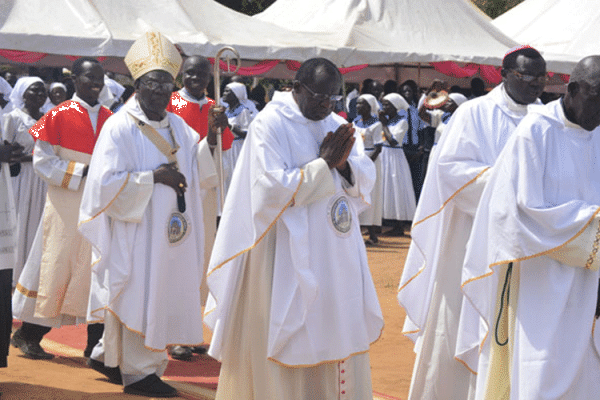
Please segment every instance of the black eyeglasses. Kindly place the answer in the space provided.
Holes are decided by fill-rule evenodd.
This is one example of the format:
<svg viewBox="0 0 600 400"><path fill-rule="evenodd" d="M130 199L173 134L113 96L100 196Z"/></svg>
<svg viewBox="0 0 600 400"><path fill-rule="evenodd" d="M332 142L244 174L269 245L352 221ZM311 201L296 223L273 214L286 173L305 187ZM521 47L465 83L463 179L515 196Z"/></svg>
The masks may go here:
<svg viewBox="0 0 600 400"><path fill-rule="evenodd" d="M342 96L335 94L337 95L332 95L316 93L310 89L307 85L302 82L299 83L308 91L314 101L323 102L328 101L333 103L338 101L341 100Z"/></svg>
<svg viewBox="0 0 600 400"><path fill-rule="evenodd" d="M520 80L527 83L538 82L544 84L549 80L549 77L547 73L537 76L529 75L520 73L520 72L514 70L510 70L511 73Z"/></svg>
<svg viewBox="0 0 600 400"><path fill-rule="evenodd" d="M140 82L150 90L155 91L153 90L158 90L159 88L166 91L173 91L173 90L175 86L172 82L161 82L154 80L143 80Z"/></svg>

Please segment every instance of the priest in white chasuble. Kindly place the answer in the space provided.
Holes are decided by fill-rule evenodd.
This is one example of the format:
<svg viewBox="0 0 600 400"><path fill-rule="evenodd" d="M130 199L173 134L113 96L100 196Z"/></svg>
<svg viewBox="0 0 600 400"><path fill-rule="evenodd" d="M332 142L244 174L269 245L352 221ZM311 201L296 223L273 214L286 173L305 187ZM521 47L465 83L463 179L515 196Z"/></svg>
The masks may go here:
<svg viewBox="0 0 600 400"><path fill-rule="evenodd" d="M414 341L416 357L409 396L410 400L434 399L439 400L467 399L474 390L478 353L465 351L460 345L458 334L461 313L466 312L473 317L473 323L477 326L479 321L475 312L469 309L464 310L460 282L465 247L471 231L473 217L480 202L481 193L501 151L518 124L526 115L529 104L538 103L546 82L546 64L540 53L525 45L508 52L504 57L502 71L503 82L486 95L464 103L456 110L430 159L427 174L417 207L411 232L412 239L400 281L398 295L399 304L407 311L403 333Z"/></svg>
<svg viewBox="0 0 600 400"><path fill-rule="evenodd" d="M368 205L375 178L374 164L365 153L361 138L355 135L353 127L332 113L334 102L341 88L341 75L336 66L326 59L318 58L307 61L298 69L292 92L278 92L251 124L234 171L214 246L207 278L210 293L205 313L205 322L214 332L208 353L222 362L216 399L372 399L369 347L380 336L383 326L381 311L368 266L365 247L360 230L358 215Z"/></svg>
<svg viewBox="0 0 600 400"><path fill-rule="evenodd" d="M572 72L565 97L544 106L533 106L504 148L484 190L467 249L462 279L463 292L483 321L482 327L471 334L480 336L473 346L479 353L476 399L600 399L600 330L597 325L598 305L600 218L600 56L589 56L580 61Z"/></svg>

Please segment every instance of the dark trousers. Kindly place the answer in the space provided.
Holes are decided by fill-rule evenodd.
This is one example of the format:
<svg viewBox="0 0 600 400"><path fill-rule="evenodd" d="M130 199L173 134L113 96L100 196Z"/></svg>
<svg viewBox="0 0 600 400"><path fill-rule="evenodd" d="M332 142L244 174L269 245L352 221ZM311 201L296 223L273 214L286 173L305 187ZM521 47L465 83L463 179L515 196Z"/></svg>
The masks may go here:
<svg viewBox="0 0 600 400"><path fill-rule="evenodd" d="M7 360L9 349L10 339L12 324L12 269L0 270L0 347L0 368L4 368L7 367Z"/></svg>
<svg viewBox="0 0 600 400"><path fill-rule="evenodd" d="M415 198L418 203L424 179L423 157L423 153L405 148L404 151L408 162L412 180L413 188L415 194ZM406 145L403 147L407 147Z"/></svg>
<svg viewBox="0 0 600 400"><path fill-rule="evenodd" d="M19 329L21 337L26 341L40 343L44 335L48 333L53 328L29 323L23 321L22 327ZM102 336L105 324L95 323L87 325L87 345L84 351L84 356L89 357L93 349Z"/></svg>

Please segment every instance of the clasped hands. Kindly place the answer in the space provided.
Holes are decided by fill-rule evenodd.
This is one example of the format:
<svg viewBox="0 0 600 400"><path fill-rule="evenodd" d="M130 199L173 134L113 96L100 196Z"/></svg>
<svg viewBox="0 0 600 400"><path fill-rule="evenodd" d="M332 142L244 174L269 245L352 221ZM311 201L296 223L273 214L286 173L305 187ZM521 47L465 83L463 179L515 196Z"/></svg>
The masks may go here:
<svg viewBox="0 0 600 400"><path fill-rule="evenodd" d="M355 139L354 134L355 130L351 123L340 125L335 132L328 132L320 147L319 156L325 160L329 168L336 168L341 172L347 170L348 167L347 160L356 139Z"/></svg>

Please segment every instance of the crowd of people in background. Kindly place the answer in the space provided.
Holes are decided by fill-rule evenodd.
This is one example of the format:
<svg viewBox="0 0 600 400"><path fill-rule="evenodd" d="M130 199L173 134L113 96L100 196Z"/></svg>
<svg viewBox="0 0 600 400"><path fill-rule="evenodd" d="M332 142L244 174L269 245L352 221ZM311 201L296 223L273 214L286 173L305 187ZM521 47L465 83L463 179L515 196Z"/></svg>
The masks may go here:
<svg viewBox="0 0 600 400"><path fill-rule="evenodd" d="M353 391L357 400L371 394L368 347L381 333L383 319L368 269L365 246L379 246L381 234L413 237L400 283L398 300L408 313L404 332L416 342L417 359L409 398L438 398L436 393L451 393L448 398L489 398L497 386L510 393L521 384L524 398L533 398L542 386L553 387L543 367L529 367L541 384L528 392L525 376L505 366L515 350L488 340L483 355L473 353L480 337L478 318L493 317L497 306L473 280L490 277L475 258L497 263L502 277L533 304L544 305L525 292L538 279L521 269L521 290L511 271L527 261L533 269L550 263L555 276L574 282L560 297L547 295L547 304L574 302L579 288L591 293L597 288L597 267L592 268L600 230L585 231L586 245L594 243L594 252L587 260L596 281L585 283L587 274L563 269L574 262L571 253L551 256L529 236L526 243L544 259L530 262L528 251L514 251L514 234L490 234L487 220L505 229L497 215L478 209L480 197L497 204L518 226L531 225L523 237L544 225L547 212L532 211L539 198L520 181L526 180L560 204L572 189L591 205L597 193L569 182L578 172L592 179L595 154L577 139L597 127L599 58L589 58L577 67L563 104L555 101L543 112L542 94L547 78L544 58L528 46L507 53L503 62L503 84L489 89L480 78L472 78L470 88L461 88L437 79L423 89L413 79L401 82L366 79L343 97L341 72L325 58L306 61L292 82L262 82L238 75L223 80L220 102L213 100L211 61L199 55L182 58L174 45L159 33L149 33L134 44L125 59L130 77L105 71L98 60L85 57L75 61L70 71L52 70L52 74L5 72L0 80L1 185L11 184L13 197L0 196L1 221L14 229L14 240L1 248L16 255L12 277L2 274L4 287L13 292L11 315L23 322L9 342L30 359L52 359L39 343L52 328L88 321L86 356L89 366L134 395L173 397L177 391L160 379L169 358L190 361L194 353L208 353L223 362L218 398L283 398L295 391L310 399ZM573 240L582 219L598 220L596 208L578 203L547 218L573 218L571 227L560 227L561 240L540 234L544 241L560 247ZM494 334L505 337L519 331L514 314L516 298L509 298L503 324ZM567 132L574 138L543 140L516 126L524 119L531 130ZM529 196L527 219L514 208L517 187ZM576 350L584 361L573 368L600 365L583 343ZM203 343L201 305L207 308L204 322L214 330L210 351ZM546 151L555 157L565 148L574 149L555 166L544 165ZM351 387L324 384L337 379L340 370L358 383ZM562 186L550 190L543 171L552 167ZM585 394L571 379L564 384L573 399ZM490 376L495 370L511 375L513 386ZM492 191L493 185L514 186L511 196ZM525 172L516 167L523 154L532 156ZM516 338L525 356L535 353L522 338ZM576 167L578 154L588 157L590 168ZM331 274L308 268L325 261ZM498 261L492 241L507 253ZM506 145L507 160L494 166ZM478 232L483 248L469 243ZM144 54L154 46L161 59ZM465 281L463 263L473 276ZM356 329L352 319L360 320L364 330ZM173 297L169 289L177 286L181 293ZM302 351L312 345L320 349L314 353ZM3 216L13 207L16 219ZM323 320L337 321L323 330ZM584 317L572 321L590 325ZM325 214L330 228L322 229ZM512 139L515 129L523 139Z"/></svg>
<svg viewBox="0 0 600 400"><path fill-rule="evenodd" d="M377 166L378 175L372 207L360 216L367 235L365 242L369 246L376 245L383 226L392 228L386 234L397 236L408 235L425 176L430 152L434 149L444 128L455 109L465 101L487 93L483 79L472 78L470 88L448 87L446 82L436 79L428 88L420 88L413 79L402 82L388 80L383 83L368 77L360 85L348 83L349 94L336 100L334 111L352 123L361 135L366 149ZM3 121L3 139L11 143L20 143L25 149L24 154L31 154L33 143L27 129L46 112L72 97L76 91L71 71L56 68L39 70L30 67L29 75L21 75L9 70L0 77L0 91L2 95L0 117ZM226 194L234 167L250 123L277 90L292 90L288 82L269 79L260 80L242 76L224 78L221 101L229 122L225 138L223 166L225 178L224 189ZM30 226L20 230L20 242L27 243L19 251L17 267L13 277L15 285L30 250L45 199L45 183L38 177L36 183L18 186L19 180L35 180L29 156L25 155L22 161L22 175L14 179L15 191L36 192L16 195L19 207L28 209L31 216L22 216L19 221ZM116 113L127 101L135 91L130 77L105 71L104 85L97 102ZM35 78L43 86L44 102L40 105L29 104L24 108L26 84ZM211 66L204 58L204 80L196 92L197 99L206 92L208 100L214 96ZM443 100L433 107L423 103L429 94L444 92ZM185 87L185 70L177 86ZM22 119L29 123L19 123L20 135L14 125ZM22 111L36 108L30 112Z"/></svg>

